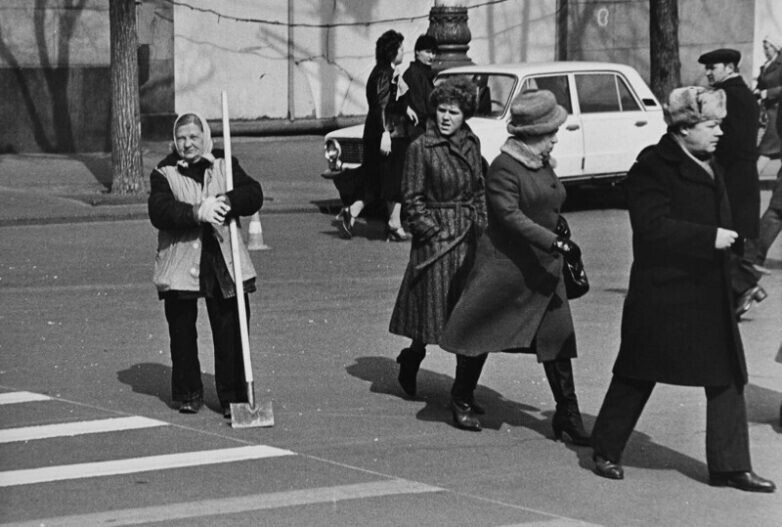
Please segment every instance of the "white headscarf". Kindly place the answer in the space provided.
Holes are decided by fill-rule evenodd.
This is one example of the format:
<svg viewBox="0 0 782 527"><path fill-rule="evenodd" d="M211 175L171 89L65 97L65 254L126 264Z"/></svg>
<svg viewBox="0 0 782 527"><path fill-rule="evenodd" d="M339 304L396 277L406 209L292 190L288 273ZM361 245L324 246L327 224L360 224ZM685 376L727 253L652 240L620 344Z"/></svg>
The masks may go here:
<svg viewBox="0 0 782 527"><path fill-rule="evenodd" d="M201 158L205 159L211 163L215 162L215 157L212 155L213 143L211 135L211 130L206 120L202 115L196 112L186 112L179 115L176 120L173 127L174 145L178 154L182 159L177 163L182 166L188 166L188 162L184 158L183 152L178 145L176 138L176 132L181 120L188 115L194 115L200 122L201 128L203 132L203 150L201 154Z"/></svg>

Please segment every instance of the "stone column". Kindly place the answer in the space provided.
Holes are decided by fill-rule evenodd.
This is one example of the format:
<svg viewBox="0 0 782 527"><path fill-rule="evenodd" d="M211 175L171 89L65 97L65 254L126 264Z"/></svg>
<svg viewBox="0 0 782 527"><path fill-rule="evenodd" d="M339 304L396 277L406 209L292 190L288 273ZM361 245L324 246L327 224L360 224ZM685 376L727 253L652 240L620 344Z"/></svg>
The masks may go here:
<svg viewBox="0 0 782 527"><path fill-rule="evenodd" d="M432 66L436 73L447 68L475 64L467 55L471 35L468 25L468 19L467 8L462 5L463 0L435 0L435 4L430 11L430 24L426 34L434 37L438 43L438 54Z"/></svg>

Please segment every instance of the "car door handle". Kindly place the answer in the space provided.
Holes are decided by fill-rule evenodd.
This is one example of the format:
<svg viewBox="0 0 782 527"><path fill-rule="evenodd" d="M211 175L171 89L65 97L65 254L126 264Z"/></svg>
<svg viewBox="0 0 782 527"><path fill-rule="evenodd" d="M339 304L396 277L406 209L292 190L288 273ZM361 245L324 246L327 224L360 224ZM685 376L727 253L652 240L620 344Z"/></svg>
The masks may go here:
<svg viewBox="0 0 782 527"><path fill-rule="evenodd" d="M579 129L580 127L580 125L576 124L571 124L566 126L566 130L570 131L574 131Z"/></svg>
<svg viewBox="0 0 782 527"><path fill-rule="evenodd" d="M635 122L635 126L637 127L641 127L646 125L649 123L645 120L640 120Z"/></svg>

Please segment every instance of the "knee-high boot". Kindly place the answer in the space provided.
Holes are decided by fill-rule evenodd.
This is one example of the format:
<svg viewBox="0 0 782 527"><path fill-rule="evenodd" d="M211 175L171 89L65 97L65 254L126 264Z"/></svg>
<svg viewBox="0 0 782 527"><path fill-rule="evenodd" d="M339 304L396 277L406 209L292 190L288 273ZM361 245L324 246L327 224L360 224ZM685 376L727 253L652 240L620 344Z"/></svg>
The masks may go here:
<svg viewBox="0 0 782 527"><path fill-rule="evenodd" d="M590 437L584 429L575 390L571 359L559 359L557 360L543 362L544 369L556 403L556 410L552 423L553 432L556 439L561 439L563 432L567 434L573 444L587 447L590 443Z"/></svg>
<svg viewBox="0 0 782 527"><path fill-rule="evenodd" d="M451 392L451 408L455 425L459 428L474 431L481 431L481 424L475 414L472 404L474 404L473 393L476 386L486 358L486 354L475 357L471 357L460 355L456 355L457 360L455 377Z"/></svg>
<svg viewBox="0 0 782 527"><path fill-rule="evenodd" d="M409 348L402 349L396 360L400 367L398 376L398 380L402 388L407 395L411 397L415 397L417 390L417 375L420 365L426 354L425 346L422 342L413 340Z"/></svg>

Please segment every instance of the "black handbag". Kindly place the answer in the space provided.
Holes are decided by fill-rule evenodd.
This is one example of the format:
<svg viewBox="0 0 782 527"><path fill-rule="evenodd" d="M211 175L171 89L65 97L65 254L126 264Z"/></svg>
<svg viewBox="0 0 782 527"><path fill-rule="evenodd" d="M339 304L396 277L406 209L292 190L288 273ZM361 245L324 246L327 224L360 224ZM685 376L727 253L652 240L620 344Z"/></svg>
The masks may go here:
<svg viewBox="0 0 782 527"><path fill-rule="evenodd" d="M590 287L587 275L584 266L583 261L580 257L577 262L571 263L564 259L563 268L563 273L567 298L572 299L579 298L587 293ZM564 217L560 215L555 230L555 234L560 237L566 239L571 239L571 232L568 224Z"/></svg>

